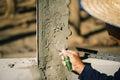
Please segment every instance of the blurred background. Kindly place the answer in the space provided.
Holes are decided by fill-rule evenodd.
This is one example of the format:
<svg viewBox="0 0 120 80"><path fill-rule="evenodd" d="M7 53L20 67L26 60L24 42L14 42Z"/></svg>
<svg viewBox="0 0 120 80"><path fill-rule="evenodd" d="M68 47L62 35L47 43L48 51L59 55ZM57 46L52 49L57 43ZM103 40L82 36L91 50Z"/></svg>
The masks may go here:
<svg viewBox="0 0 120 80"><path fill-rule="evenodd" d="M0 0L0 58L12 58L35 57L36 55L36 1L34 0ZM90 16L84 12L85 11L80 10L80 25L79 30L80 28L81 35L77 34L72 34L69 39L68 41L69 45L70 48L81 47L94 49L101 50L109 52L113 52L116 53L120 52L120 44L118 44L115 40L111 39L106 30L105 25L103 22L96 19Z"/></svg>
<svg viewBox="0 0 120 80"><path fill-rule="evenodd" d="M0 0L0 58L11 58L18 57L16 58L23 57L35 57L36 55L36 1L34 0Z"/></svg>
<svg viewBox="0 0 120 80"><path fill-rule="evenodd" d="M106 29L106 24L104 22L97 19L89 15L81 9L80 10L80 20L79 33L75 33L77 32L71 28L72 34L68 40L69 46L71 49L75 49L75 47L79 47L93 49L95 50L108 52L113 53L120 53L120 43L118 43L115 39L111 38Z"/></svg>

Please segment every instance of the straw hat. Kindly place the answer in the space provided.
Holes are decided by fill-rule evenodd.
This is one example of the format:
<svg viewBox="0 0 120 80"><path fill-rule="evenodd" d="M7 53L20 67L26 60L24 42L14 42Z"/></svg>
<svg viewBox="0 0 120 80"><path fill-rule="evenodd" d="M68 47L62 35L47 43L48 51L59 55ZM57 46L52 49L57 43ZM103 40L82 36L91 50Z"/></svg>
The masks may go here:
<svg viewBox="0 0 120 80"><path fill-rule="evenodd" d="M118 27L120 28L120 0L80 0L80 6L88 13L92 16L94 16L94 17L99 19L105 22Z"/></svg>

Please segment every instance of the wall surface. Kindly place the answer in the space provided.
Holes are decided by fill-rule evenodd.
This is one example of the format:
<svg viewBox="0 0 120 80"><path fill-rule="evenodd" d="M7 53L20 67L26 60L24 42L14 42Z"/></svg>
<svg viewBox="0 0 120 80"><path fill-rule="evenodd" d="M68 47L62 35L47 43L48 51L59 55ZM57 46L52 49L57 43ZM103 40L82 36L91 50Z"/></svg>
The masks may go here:
<svg viewBox="0 0 120 80"><path fill-rule="evenodd" d="M63 49L67 48L67 38L70 34L70 32L68 28L68 24L69 10L68 11L69 0L39 0L38 5L39 5L38 12L38 30L38 43L39 43L38 47L38 51L39 67L41 76L40 74L40 80L73 80L75 78L73 74L67 71L67 69L62 65L60 55L59 57L59 52Z"/></svg>

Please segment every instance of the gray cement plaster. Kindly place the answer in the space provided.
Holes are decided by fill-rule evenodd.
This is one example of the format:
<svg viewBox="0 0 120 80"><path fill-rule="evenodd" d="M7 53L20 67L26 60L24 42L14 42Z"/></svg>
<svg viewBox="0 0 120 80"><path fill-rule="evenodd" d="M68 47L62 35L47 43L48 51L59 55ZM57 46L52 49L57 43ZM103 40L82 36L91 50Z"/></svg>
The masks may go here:
<svg viewBox="0 0 120 80"><path fill-rule="evenodd" d="M69 11L68 7L69 3L69 0L39 0L38 5L39 5L38 12L39 10L38 14L37 19L38 17L38 32L37 30L38 36L38 57L40 73L41 75L40 80L63 80L74 79L73 74L67 71L67 69L62 65L60 55L59 57L59 52L63 49L67 48L67 38L70 34L70 32L68 26Z"/></svg>

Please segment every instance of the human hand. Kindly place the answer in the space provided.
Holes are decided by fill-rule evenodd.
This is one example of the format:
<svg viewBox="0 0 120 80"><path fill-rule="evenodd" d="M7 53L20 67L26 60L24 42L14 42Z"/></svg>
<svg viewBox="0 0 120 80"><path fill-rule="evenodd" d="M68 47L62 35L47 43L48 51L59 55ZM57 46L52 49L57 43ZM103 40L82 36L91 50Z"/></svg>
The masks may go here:
<svg viewBox="0 0 120 80"><path fill-rule="evenodd" d="M82 61L79 57L78 53L74 51L68 50L64 50L60 53L60 57L61 55L63 65L67 65L66 64L64 60L64 56L68 56L70 59L70 61L72 65L72 70L77 73L80 74L81 74L81 73L83 70L85 66Z"/></svg>

